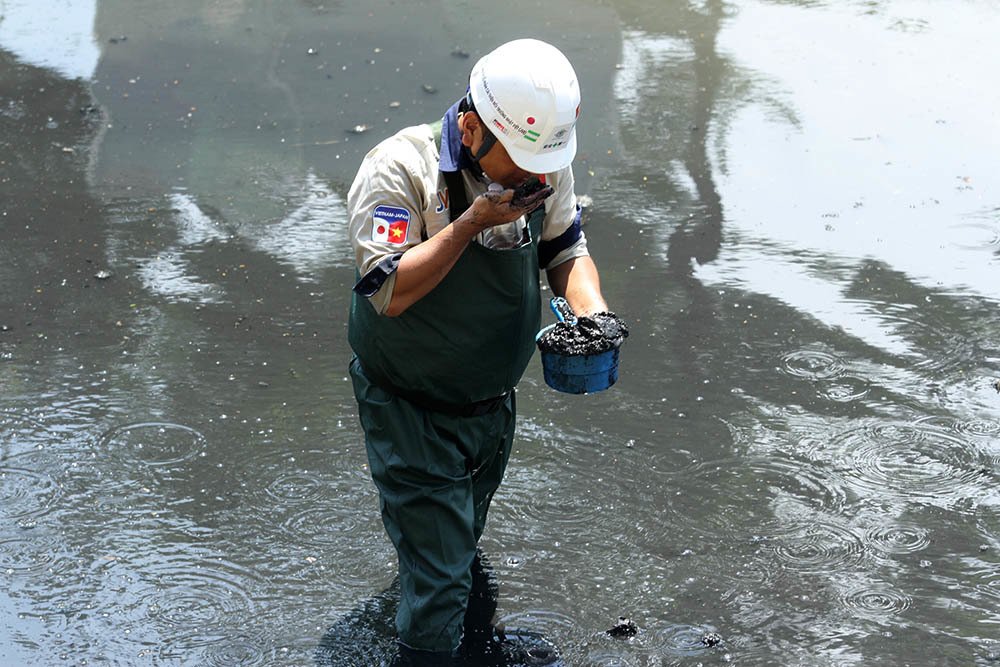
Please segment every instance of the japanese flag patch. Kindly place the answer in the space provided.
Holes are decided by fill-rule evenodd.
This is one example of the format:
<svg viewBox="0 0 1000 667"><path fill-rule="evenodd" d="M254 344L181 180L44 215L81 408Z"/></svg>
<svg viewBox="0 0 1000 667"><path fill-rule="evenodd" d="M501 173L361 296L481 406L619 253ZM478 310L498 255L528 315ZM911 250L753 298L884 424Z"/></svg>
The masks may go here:
<svg viewBox="0 0 1000 667"><path fill-rule="evenodd" d="M385 242L397 245L402 245L406 244L408 227L410 220L410 212L404 208L382 205L375 207L373 214L372 240L376 242Z"/></svg>

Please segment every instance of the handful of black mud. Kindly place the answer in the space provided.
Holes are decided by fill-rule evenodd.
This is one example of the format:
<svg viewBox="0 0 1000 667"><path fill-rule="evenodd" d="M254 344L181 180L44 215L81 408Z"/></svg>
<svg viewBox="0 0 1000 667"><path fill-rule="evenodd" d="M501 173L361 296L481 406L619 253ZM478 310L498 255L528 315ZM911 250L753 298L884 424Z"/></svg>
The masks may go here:
<svg viewBox="0 0 1000 667"><path fill-rule="evenodd" d="M604 311L591 316L578 318L575 324L560 322L540 337L536 343L542 353L552 353L570 356L584 356L600 354L618 348L629 333L626 323L613 312Z"/></svg>
<svg viewBox="0 0 1000 667"><path fill-rule="evenodd" d="M551 187L541 182L538 177L532 176L523 183L515 188L511 201L511 205L518 207L522 207L527 205L527 200L533 195L547 188L549 193L539 199L539 203L554 191Z"/></svg>

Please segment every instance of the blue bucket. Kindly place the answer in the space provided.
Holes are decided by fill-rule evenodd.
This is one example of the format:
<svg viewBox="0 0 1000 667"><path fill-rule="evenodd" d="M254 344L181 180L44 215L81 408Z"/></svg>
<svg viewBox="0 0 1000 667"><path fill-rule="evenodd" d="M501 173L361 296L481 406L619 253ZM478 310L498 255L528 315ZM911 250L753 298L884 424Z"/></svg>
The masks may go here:
<svg viewBox="0 0 1000 667"><path fill-rule="evenodd" d="M547 385L559 391L572 394L595 393L609 388L616 382L618 375L619 347L604 352L591 355L565 355L554 353L541 353L544 379ZM567 321L571 316L575 320L569 307L560 296L549 302L560 321ZM536 336L536 344L540 337L557 325L553 324L542 329ZM566 311L570 314L567 318L563 315Z"/></svg>

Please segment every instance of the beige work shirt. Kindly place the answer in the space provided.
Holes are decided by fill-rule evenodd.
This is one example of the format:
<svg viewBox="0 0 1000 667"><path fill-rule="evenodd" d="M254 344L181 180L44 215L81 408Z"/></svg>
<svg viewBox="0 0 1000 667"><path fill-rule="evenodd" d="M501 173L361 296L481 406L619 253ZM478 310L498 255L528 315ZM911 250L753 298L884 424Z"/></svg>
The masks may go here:
<svg viewBox="0 0 1000 667"><path fill-rule="evenodd" d="M433 236L450 224L449 195L445 181L439 170L439 149L429 125L420 125L404 129L376 145L365 157L348 194L350 237L360 275L364 276L383 259L406 250ZM577 205L572 167L545 175L545 180L556 192L544 201L545 211L541 239L547 241L559 237L573 224L577 214ZM527 222L523 219L489 229L477 235L475 242L502 249L507 243L515 247ZM579 238L571 245L561 251L542 269L550 269L572 258L589 255L586 239L581 230ZM369 301L378 313L384 313L389 305L396 275L393 271ZM488 189L488 181L480 181L464 169L462 173L469 201Z"/></svg>

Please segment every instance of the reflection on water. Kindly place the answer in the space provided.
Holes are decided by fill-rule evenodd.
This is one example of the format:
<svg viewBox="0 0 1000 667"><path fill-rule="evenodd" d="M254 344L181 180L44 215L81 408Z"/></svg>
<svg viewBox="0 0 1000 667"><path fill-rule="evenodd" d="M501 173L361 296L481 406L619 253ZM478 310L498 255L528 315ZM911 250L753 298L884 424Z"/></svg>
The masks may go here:
<svg viewBox="0 0 1000 667"><path fill-rule="evenodd" d="M393 551L383 534L346 372L345 313L353 272L343 195L365 150L402 125L436 118L460 94L470 59L529 28L500 20L508 11L531 19L530 32L564 47L577 66L585 93L576 181L593 200L584 217L606 296L632 327L615 389L588 397L555 394L533 364L519 389L520 436L482 544L494 561L500 592L496 617L526 640L555 645L568 665L977 663L1000 654L991 636L998 617L1000 422L997 262L1000 234L998 91L992 82L997 9L970 0L939 6L918 2L554 0L543 22L531 2L483 9L473 17L418 4L185 0L172 4L66 1L44 10L22 0L5 0L0 16L0 231L0 663L338 664L336 628L363 629L349 664L384 664L391 653ZM604 633L623 614L637 622L639 635L623 642Z"/></svg>

